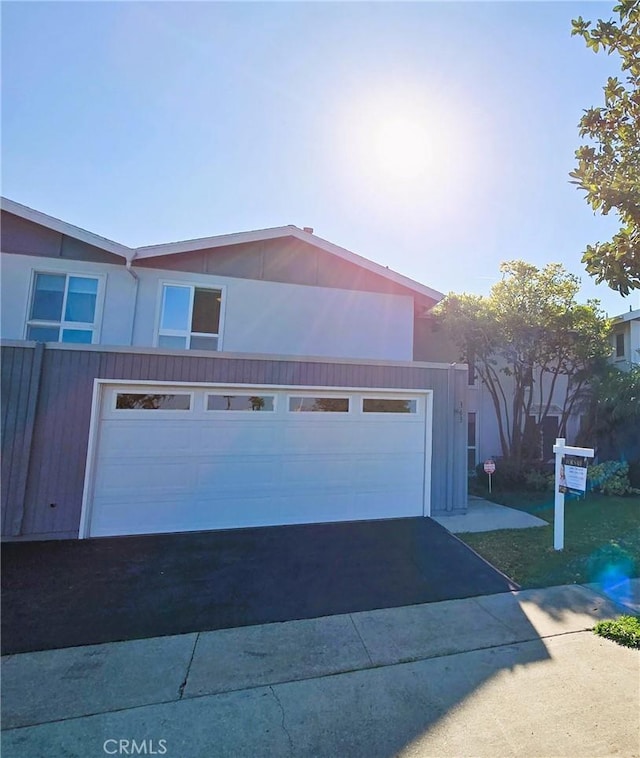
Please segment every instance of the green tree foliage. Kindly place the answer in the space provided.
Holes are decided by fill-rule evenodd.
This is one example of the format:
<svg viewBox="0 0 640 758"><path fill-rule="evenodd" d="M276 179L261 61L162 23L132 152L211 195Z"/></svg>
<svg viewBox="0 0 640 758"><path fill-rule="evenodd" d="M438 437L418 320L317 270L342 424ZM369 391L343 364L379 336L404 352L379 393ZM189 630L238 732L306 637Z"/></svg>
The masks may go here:
<svg viewBox="0 0 640 758"><path fill-rule="evenodd" d="M490 394L498 426L502 455L517 462L539 459L542 422L562 396L562 411L559 434L563 435L569 415L585 390L593 365L609 356L608 323L595 300L583 306L575 301L580 282L560 264L549 264L541 269L520 260L501 264L502 280L493 287L489 296L449 294L436 308L437 317L460 350L460 359L473 362L477 373Z"/></svg>
<svg viewBox="0 0 640 758"><path fill-rule="evenodd" d="M605 365L597 372L591 382L591 391L582 408L584 421L580 436L580 443L595 448L601 458L628 459L638 454L640 422L640 366L634 366L627 372L610 365Z"/></svg>
<svg viewBox="0 0 640 758"><path fill-rule="evenodd" d="M572 36L579 35L595 53L601 50L619 55L626 82L610 76L604 89L604 106L587 109L579 123L579 134L588 141L576 151L577 168L569 174L577 186L586 192L586 200L594 211L607 215L613 208L620 218L621 228L610 241L587 246L582 259L587 271L599 283L604 281L613 289L625 296L632 290L640 287L640 0L622 0L613 10L620 15L618 22L598 20L594 27L580 17L572 21Z"/></svg>

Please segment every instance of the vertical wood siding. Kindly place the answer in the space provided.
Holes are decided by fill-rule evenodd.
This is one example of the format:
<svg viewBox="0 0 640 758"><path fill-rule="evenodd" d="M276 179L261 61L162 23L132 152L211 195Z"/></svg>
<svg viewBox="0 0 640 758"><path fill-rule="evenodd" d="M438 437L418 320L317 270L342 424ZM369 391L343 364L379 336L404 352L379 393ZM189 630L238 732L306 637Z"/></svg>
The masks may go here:
<svg viewBox="0 0 640 758"><path fill-rule="evenodd" d="M7 348L2 350L0 397L1 405L2 441L1 447L2 463L1 475L2 534L12 536L21 534L23 524L23 514L39 388L44 347L40 345L37 349Z"/></svg>
<svg viewBox="0 0 640 758"><path fill-rule="evenodd" d="M155 380L170 382L220 382L258 384L421 389L433 389L433 446L431 480L431 502L433 513L466 508L466 372L453 370L453 392L455 408L451 404L451 382L447 368L305 361L262 360L214 355L210 357L161 355L127 352L70 350L4 346L2 350L2 528L4 537L78 536L94 379ZM454 412L462 400L464 414L461 422ZM454 460L447 460L452 448Z"/></svg>

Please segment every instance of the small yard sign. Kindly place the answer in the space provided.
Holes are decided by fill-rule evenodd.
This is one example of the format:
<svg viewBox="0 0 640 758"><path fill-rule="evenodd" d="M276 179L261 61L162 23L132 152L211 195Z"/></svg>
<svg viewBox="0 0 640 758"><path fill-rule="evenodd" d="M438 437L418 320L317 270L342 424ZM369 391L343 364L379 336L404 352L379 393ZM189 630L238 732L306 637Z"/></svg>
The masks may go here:
<svg viewBox="0 0 640 758"><path fill-rule="evenodd" d="M554 550L562 550L564 546L564 498L566 492L574 492L583 493L586 489L587 459L594 457L594 449L565 446L565 438L558 438L553 448L555 456L555 497L554 520Z"/></svg>
<svg viewBox="0 0 640 758"><path fill-rule="evenodd" d="M491 459L488 459L484 464L484 471L488 474L489 478L489 493L491 493L492 475L495 472L496 466L495 462Z"/></svg>

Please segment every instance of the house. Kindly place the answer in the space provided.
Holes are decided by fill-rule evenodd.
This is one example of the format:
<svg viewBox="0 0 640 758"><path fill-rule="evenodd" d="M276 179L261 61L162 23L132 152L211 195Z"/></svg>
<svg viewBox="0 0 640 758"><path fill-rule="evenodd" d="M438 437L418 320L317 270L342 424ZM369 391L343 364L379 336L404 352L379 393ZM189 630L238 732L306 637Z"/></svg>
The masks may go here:
<svg viewBox="0 0 640 758"><path fill-rule="evenodd" d="M425 316L442 294L318 237L311 229L289 226L137 248L117 243L9 200L2 199L2 536L7 540L74 538L447 514L466 510L466 366L420 358Z"/></svg>
<svg viewBox="0 0 640 758"><path fill-rule="evenodd" d="M467 435L467 471L472 476L478 464L489 459L496 459L502 456L499 427L491 394L479 377L473 365L468 364L466 378L467 390L466 405ZM529 410L528 423L539 423L539 460L548 462L553 459L553 446L558 436L565 436L570 445L576 441L580 428L580 416L578 412L572 414L563 422L567 377L560 375L554 383L551 377L533 373L533 383L536 390L534 397L543 397L542 403L533 402ZM430 361L437 355L442 360L453 363L460 358L460 348L453 343L437 319L427 314L416 323L420 331L416 338L417 348L416 355L421 360ZM501 375L501 384L504 390L506 402L501 408L503 422L508 429L515 385L511 378ZM543 392L539 392L541 381Z"/></svg>
<svg viewBox="0 0 640 758"><path fill-rule="evenodd" d="M633 310L630 308L629 312L615 317L611 320L612 328L612 356L611 360L614 365L622 370L628 370L635 365L640 365L640 309Z"/></svg>

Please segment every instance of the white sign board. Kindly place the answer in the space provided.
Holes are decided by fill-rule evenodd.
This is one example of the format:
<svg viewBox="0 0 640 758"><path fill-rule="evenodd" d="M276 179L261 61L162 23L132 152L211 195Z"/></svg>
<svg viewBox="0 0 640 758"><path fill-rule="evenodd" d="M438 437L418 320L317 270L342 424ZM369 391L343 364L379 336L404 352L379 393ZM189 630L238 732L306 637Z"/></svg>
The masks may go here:
<svg viewBox="0 0 640 758"><path fill-rule="evenodd" d="M555 496L554 519L554 550L562 550L564 546L564 496L566 491L573 491L584 492L586 487L586 458L594 458L594 449L565 446L565 438L558 438L553 448L555 456Z"/></svg>

